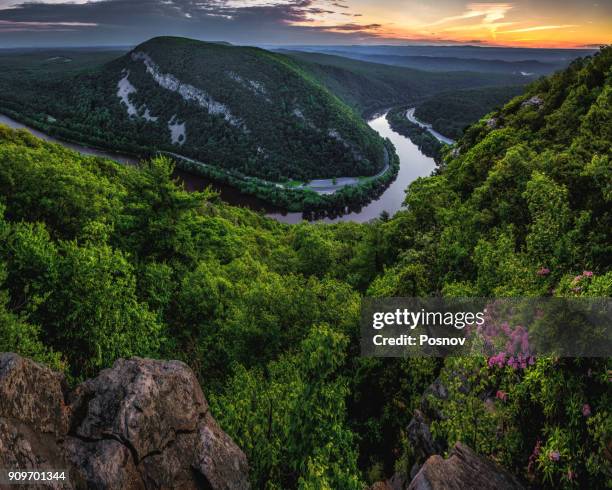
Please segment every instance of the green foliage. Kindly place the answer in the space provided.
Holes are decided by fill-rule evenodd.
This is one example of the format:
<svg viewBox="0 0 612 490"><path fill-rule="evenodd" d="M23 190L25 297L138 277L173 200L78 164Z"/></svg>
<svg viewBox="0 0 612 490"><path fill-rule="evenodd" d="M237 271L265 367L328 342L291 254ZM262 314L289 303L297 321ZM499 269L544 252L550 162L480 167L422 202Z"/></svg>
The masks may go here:
<svg viewBox="0 0 612 490"><path fill-rule="evenodd" d="M415 115L419 120L432 124L433 129L450 138L457 139L462 135L465 128L490 112L501 107L511 99L523 92L524 86L505 86L500 87L486 87L475 89L454 90L437 94L418 104L416 108Z"/></svg>
<svg viewBox="0 0 612 490"><path fill-rule="evenodd" d="M159 157L130 168L100 158L88 157L0 126L0 350L16 351L67 372L71 382L93 374L123 355L181 358L197 372L216 418L248 454L254 488L362 488L366 479L391 475L395 464L411 463L404 430L426 387L438 378L448 390L448 398L425 400L443 415L431 426L437 438L450 446L459 439L494 459L535 488L604 488L610 485L610 360L540 358L522 370L492 365L485 358L388 360L359 358L357 337L361 294L373 296L515 296L608 297L612 292L610 186L610 72L612 49L606 48L594 57L572 63L569 69L537 82L495 114L496 128L482 121L470 127L452 152L445 150L437 175L415 181L408 189L404 211L367 224L285 226L245 209L226 206L211 191L188 193L172 180L172 163ZM278 55L271 55L277 64L286 62Z"/></svg>
<svg viewBox="0 0 612 490"><path fill-rule="evenodd" d="M65 364L59 354L54 352L46 346L41 337L41 333L40 328L27 322L9 310L9 296L6 290L0 290L0 352L4 352L11 351L45 364L59 371L65 370ZM2 285L6 279L6 273L3 266L0 270L0 285Z"/></svg>
<svg viewBox="0 0 612 490"><path fill-rule="evenodd" d="M340 56L310 52L281 50L281 52L300 62L305 69L313 74L331 91L362 114L367 116L386 108L427 101L432 95L440 93L444 97L454 96L459 99L471 97L468 90L477 87L488 87L476 91L476 95L491 99L499 92L508 94L502 102L512 97L512 89L505 87L510 81L519 85L526 82L524 77L481 72L455 71L451 68L446 72L429 71L373 62L363 61ZM464 125L479 119L484 113L473 112L473 118L468 120ZM490 111L497 103L488 102ZM472 100L473 105L479 104L477 100Z"/></svg>
<svg viewBox="0 0 612 490"><path fill-rule="evenodd" d="M277 182L295 179L305 181L315 178L374 175L384 166L383 141L356 113L328 90L309 72L289 57L260 49L202 42L183 38L159 37L137 46L133 51L109 63L75 73L70 70L64 78L57 71L43 77L38 70L24 81L20 73L9 70L0 77L1 105L47 131L65 138L142 156L162 150L177 153L206 163L223 170L235 171ZM131 57L135 53L146 53L164 74L170 74L186 87L191 86L202 91L215 109L208 110L157 83L141 59ZM129 117L126 105L118 98L118 83L126 76L136 91L127 96L139 114ZM185 123L186 131L183 141L173 143L169 126L173 122Z"/></svg>
<svg viewBox="0 0 612 490"><path fill-rule="evenodd" d="M440 157L443 144L424 128L410 122L406 117L406 113L407 107L402 107L388 111L387 118L392 129L400 134L409 138L419 149L422 153L439 161Z"/></svg>
<svg viewBox="0 0 612 490"><path fill-rule="evenodd" d="M431 425L434 436L446 440L449 446L459 439L482 453L491 455L501 463L521 475L535 487L582 488L607 488L610 484L609 462L605 461L612 417L609 411L611 396L608 386L609 366L608 360L542 358L524 371L487 366L485 359L467 359L463 358L446 362L440 378L449 391L448 400L442 401L431 396L428 401L443 414L442 418Z"/></svg>
<svg viewBox="0 0 612 490"><path fill-rule="evenodd" d="M334 488L359 489L363 487L356 475L357 469L353 435L346 425L345 414L345 398L348 393L348 382L339 374L344 362L348 341L347 337L324 325L313 327L295 355L286 355L267 365L265 372L250 371L238 367L225 395L210 401L219 415L221 424L247 453L252 466L251 478L255 488L288 488L319 489Z"/></svg>

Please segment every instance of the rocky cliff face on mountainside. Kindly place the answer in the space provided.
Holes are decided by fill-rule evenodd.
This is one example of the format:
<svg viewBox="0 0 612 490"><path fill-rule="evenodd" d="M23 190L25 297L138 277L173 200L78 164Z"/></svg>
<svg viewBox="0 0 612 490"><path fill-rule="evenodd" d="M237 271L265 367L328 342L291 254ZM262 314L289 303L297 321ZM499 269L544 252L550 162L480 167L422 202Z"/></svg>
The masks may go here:
<svg viewBox="0 0 612 490"><path fill-rule="evenodd" d="M240 490L249 488L247 459L244 454L220 428L210 413L207 402L193 373L185 364L177 361L157 361L139 358L119 359L113 366L69 391L61 375L39 364L14 354L0 354L0 467L25 470L69 470L69 481L58 484L57 488L139 489L162 488Z"/></svg>

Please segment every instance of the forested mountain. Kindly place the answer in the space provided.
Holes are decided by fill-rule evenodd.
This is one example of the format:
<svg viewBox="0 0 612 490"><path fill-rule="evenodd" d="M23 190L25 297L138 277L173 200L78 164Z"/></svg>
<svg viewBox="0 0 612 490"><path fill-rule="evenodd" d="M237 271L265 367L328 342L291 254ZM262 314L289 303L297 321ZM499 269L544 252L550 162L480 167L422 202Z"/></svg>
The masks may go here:
<svg viewBox="0 0 612 490"><path fill-rule="evenodd" d="M182 38L155 38L137 47L121 58L79 75L57 76L32 80L28 86L19 78L3 82L2 99L4 106L62 132L73 139L84 139L101 146L141 153L158 149L178 153L216 166L275 181L347 176L365 176L377 173L384 165L383 141L360 117L290 58L260 49L201 42Z"/></svg>
<svg viewBox="0 0 612 490"><path fill-rule="evenodd" d="M500 73L520 75L528 77L550 73L562 67L560 64L545 63L534 60L520 61L510 61L456 58L450 57L418 56L397 55L389 54L369 54L346 51L329 51L330 54L351 58L368 62L398 66L421 70L446 72L451 71L465 71L489 73Z"/></svg>
<svg viewBox="0 0 612 490"><path fill-rule="evenodd" d="M419 120L431 124L436 131L452 139L458 139L462 134L465 128L491 111L499 109L514 97L520 94L525 90L525 86L509 86L505 87L485 87L477 89L454 90L437 94L417 104L415 115Z"/></svg>
<svg viewBox="0 0 612 490"><path fill-rule="evenodd" d="M283 225L246 210L227 206L209 193L187 193L171 180L172 166L162 157L133 168L80 154L0 126L0 351L15 351L65 371L71 385L111 365L117 357L134 355L182 359L192 367L205 389L215 418L247 455L253 488L314 488L363 489L364 484L418 468L431 451L443 454L459 440L513 472L528 488L610 488L611 360L540 357L525 366L486 357L388 359L359 357L358 320L363 296L499 296L609 297L612 293L611 236L612 48L607 48L591 58L576 61L566 70L532 85L526 93L468 129L454 150L446 153L438 175L417 180L408 188L405 211L369 224ZM430 435L430 440L410 439L411 420Z"/></svg>
<svg viewBox="0 0 612 490"><path fill-rule="evenodd" d="M595 49L550 49L544 48L536 49L458 45L443 46L429 45L347 45L343 46L293 46L291 49L312 53L323 53L358 60L404 67L427 71L465 71L495 73L503 73L507 75L519 75L532 80L538 76L545 75L566 67L574 59L592 54Z"/></svg>
<svg viewBox="0 0 612 490"><path fill-rule="evenodd" d="M159 151L171 154L181 169L224 183L288 210L331 213L366 204L373 196L381 192L397 173L396 154L360 117L400 104L412 104L447 90L508 84L508 76L479 73L432 73L317 54L293 52L276 53L260 49L166 37L151 40L122 55L118 51L67 49L0 51L0 111L59 138L147 158ZM327 196L298 186L313 178L364 177L376 175ZM523 77L509 77L517 84L525 81Z"/></svg>
<svg viewBox="0 0 612 490"><path fill-rule="evenodd" d="M467 71L439 73L363 61L327 54L293 51L280 51L301 62L305 69L312 73L327 87L346 102L365 115L377 110L384 109L403 104L413 104L437 93L479 87L494 87L526 84L530 80L520 75L471 72Z"/></svg>

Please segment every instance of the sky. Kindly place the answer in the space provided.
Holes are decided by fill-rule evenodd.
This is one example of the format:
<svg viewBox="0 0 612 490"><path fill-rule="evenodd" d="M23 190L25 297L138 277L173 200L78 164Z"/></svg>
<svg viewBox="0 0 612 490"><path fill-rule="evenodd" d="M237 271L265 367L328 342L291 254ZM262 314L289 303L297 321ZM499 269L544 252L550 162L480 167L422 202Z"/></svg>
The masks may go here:
<svg viewBox="0 0 612 490"><path fill-rule="evenodd" d="M456 0L118 0L46 0L42 1L0 0L0 47L43 46L135 45L157 35L177 35L212 41L227 41L238 44L464 44L529 47L594 47L612 43L612 0L583 1L579 0L516 0L504 2L480 2Z"/></svg>

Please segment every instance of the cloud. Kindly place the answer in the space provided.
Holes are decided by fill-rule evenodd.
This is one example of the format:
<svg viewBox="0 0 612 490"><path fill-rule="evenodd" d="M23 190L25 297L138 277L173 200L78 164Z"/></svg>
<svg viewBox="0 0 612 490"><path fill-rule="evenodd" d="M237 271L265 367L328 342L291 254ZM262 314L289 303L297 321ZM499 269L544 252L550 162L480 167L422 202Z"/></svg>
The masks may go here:
<svg viewBox="0 0 612 490"><path fill-rule="evenodd" d="M377 30L383 27L382 24L375 24L377 23L363 25L361 24L348 23L346 24L334 25L316 26L317 29L326 30L334 32L339 32L362 31L368 31Z"/></svg>
<svg viewBox="0 0 612 490"><path fill-rule="evenodd" d="M49 31L64 32L77 29L78 28L96 27L99 25L95 23L75 22L35 22L37 21L25 22L0 20L0 33L13 32L42 31Z"/></svg>
<svg viewBox="0 0 612 490"><path fill-rule="evenodd" d="M0 43L8 45L18 39L21 45L51 44L56 45L115 44L134 44L158 35L177 35L206 40L224 39L238 43L253 44L274 42L280 44L295 42L344 42L354 36L361 40L365 32L376 30L378 26L371 23L360 25L344 14L361 15L348 9L345 0L108 0L36 2L26 2L7 6L7 0L0 0L0 19L5 24L0 30ZM8 37L9 23L13 23L10 29L30 30L30 35ZM52 29L71 29L71 33L64 36L49 34Z"/></svg>
<svg viewBox="0 0 612 490"><path fill-rule="evenodd" d="M537 31L543 30L558 29L571 28L580 26L576 24L566 24L564 25L546 25L529 27L516 29L511 30L499 31L500 34L513 33L519 33Z"/></svg>
<svg viewBox="0 0 612 490"><path fill-rule="evenodd" d="M488 24L493 23L504 18L508 12L514 7L509 3L471 3L466 6L466 10L463 14L445 17L432 23L425 25L430 26L442 25L453 22L481 17L482 17L482 22Z"/></svg>

